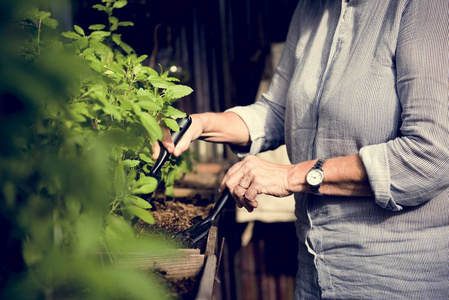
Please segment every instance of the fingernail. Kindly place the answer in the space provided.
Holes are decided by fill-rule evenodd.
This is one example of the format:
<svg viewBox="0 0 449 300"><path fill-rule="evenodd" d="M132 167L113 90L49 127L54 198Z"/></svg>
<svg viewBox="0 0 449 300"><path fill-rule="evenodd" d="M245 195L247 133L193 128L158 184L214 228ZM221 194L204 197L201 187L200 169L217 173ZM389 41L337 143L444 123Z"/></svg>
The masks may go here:
<svg viewBox="0 0 449 300"><path fill-rule="evenodd" d="M176 149L174 152L175 157L176 156L179 156L181 154L181 150L180 149Z"/></svg>

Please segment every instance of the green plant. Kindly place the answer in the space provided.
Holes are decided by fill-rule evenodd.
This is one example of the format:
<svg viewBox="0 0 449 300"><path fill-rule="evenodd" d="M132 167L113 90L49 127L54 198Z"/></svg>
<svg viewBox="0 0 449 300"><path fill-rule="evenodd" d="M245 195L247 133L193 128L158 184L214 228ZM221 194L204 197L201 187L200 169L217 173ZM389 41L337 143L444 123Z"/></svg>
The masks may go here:
<svg viewBox="0 0 449 300"><path fill-rule="evenodd" d="M148 176L152 163L150 146L163 136L159 124L178 131L174 118L186 115L172 106L174 101L191 93L191 88L176 84L177 79L168 76L167 72L158 73L142 63L147 56L137 56L115 31L120 26L131 26L131 22L120 22L113 14L113 10L126 6L126 1L104 0L94 8L107 13L109 25L96 24L89 27L89 33L76 25L73 32L63 32L64 41L60 41L57 30L58 22L51 18L51 14L34 8L25 9L19 17L12 14L26 2L7 0L1 4L0 38L3 42L0 48L0 173L1 221L6 233L2 238L7 252L13 255L15 263L2 268L1 279L4 296L19 298L147 298L150 293L157 299L159 290L144 274L116 269L113 264L117 254L129 251L156 251L164 247L156 240L137 240L129 222L136 216L147 222L154 222L147 209L151 207L140 195L150 193L156 188L157 180ZM163 177L169 190L175 178L189 167L189 160L172 159L164 168ZM107 250L109 261L99 262L92 258L94 251Z"/></svg>

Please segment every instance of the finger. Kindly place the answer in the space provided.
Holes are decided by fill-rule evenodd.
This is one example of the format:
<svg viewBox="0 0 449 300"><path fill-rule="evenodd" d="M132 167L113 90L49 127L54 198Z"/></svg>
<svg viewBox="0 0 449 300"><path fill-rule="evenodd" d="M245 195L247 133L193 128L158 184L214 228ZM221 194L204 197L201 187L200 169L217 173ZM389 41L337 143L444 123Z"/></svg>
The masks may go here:
<svg viewBox="0 0 449 300"><path fill-rule="evenodd" d="M192 140L192 136L188 133L190 132L188 130L184 135L178 142L174 149L173 154L176 157L178 157L189 148L190 144Z"/></svg>
<svg viewBox="0 0 449 300"><path fill-rule="evenodd" d="M243 206L243 204L239 197L238 197L236 193L232 192L231 195L238 208L242 208Z"/></svg>
<svg viewBox="0 0 449 300"><path fill-rule="evenodd" d="M242 162L239 162L235 164L230 168L229 168L225 175L223 177L219 186L219 190L220 194L227 186L231 192L232 191L233 191L235 186L237 185L243 175L242 173L240 176L235 176L237 172L241 169L242 165Z"/></svg>
<svg viewBox="0 0 449 300"><path fill-rule="evenodd" d="M158 141L156 141L154 145L152 147L152 159L155 160L157 159L160 153L161 149Z"/></svg>
<svg viewBox="0 0 449 300"><path fill-rule="evenodd" d="M249 170L240 180L238 184L241 187L247 189L250 187L254 179L254 172L253 170Z"/></svg>
<svg viewBox="0 0 449 300"><path fill-rule="evenodd" d="M246 191L245 196L247 200L247 201L256 202L257 204L256 198L259 193L258 192L256 188L252 186L250 186Z"/></svg>
<svg viewBox="0 0 449 300"><path fill-rule="evenodd" d="M170 153L172 153L173 152L175 147L172 139L170 130L164 126L162 126L162 132L163 136L162 139L162 143L166 150Z"/></svg>
<svg viewBox="0 0 449 300"><path fill-rule="evenodd" d="M258 201L254 199L248 199L247 197L246 201L248 205L249 206L254 209L258 207Z"/></svg>
<svg viewBox="0 0 449 300"><path fill-rule="evenodd" d="M252 212L254 208L254 204L250 203L252 202L247 200L245 194L246 193L246 189L244 189L238 185L236 185L233 191L233 195L235 200L239 207L243 207L242 206L249 212Z"/></svg>
<svg viewBox="0 0 449 300"><path fill-rule="evenodd" d="M175 147L173 154L176 157L178 157L189 148L191 142L199 138L203 132L203 126L201 121L199 121L199 117L196 114L192 115L191 114L192 122L190 126L181 139L180 139Z"/></svg>

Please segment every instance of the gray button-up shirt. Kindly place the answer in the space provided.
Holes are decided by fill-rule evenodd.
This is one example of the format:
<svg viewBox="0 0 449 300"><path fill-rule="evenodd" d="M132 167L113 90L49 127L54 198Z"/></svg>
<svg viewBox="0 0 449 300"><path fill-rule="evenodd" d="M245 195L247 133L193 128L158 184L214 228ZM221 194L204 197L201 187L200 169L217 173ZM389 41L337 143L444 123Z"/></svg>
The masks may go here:
<svg viewBox="0 0 449 300"><path fill-rule="evenodd" d="M374 197L348 197L296 195L297 234L300 242L296 295L297 299L401 299L449 299L449 91L449 0L301 0L298 5L291 24L284 51L269 91L254 105L230 109L241 116L248 126L252 143L250 154L275 148L285 141L292 164L315 158L329 158L359 153L367 171Z"/></svg>

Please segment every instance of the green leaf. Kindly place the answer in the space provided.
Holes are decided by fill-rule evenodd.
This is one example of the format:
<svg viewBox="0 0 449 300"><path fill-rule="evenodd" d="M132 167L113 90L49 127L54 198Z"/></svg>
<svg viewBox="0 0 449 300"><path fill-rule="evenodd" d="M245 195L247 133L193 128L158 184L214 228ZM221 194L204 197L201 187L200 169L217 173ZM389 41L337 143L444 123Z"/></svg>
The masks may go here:
<svg viewBox="0 0 449 300"><path fill-rule="evenodd" d="M120 0L118 1L113 4L113 8L121 8L127 5L128 2L125 0Z"/></svg>
<svg viewBox="0 0 449 300"><path fill-rule="evenodd" d="M134 181L137 176L137 173L135 169L131 169L130 171L129 169L128 176L128 180L135 182Z"/></svg>
<svg viewBox="0 0 449 300"><path fill-rule="evenodd" d="M95 24L90 26L89 25L89 30L103 30L105 27L105 25L101 24Z"/></svg>
<svg viewBox="0 0 449 300"><path fill-rule="evenodd" d="M148 55L142 55L138 57L136 61L137 63L141 63L143 61L148 58Z"/></svg>
<svg viewBox="0 0 449 300"><path fill-rule="evenodd" d="M165 80L172 82L179 82L181 81L177 78L173 77L166 77Z"/></svg>
<svg viewBox="0 0 449 300"><path fill-rule="evenodd" d="M120 163L119 162L116 166L114 176L114 190L116 195L120 195L125 192L126 186L126 178L125 173L123 169L123 165Z"/></svg>
<svg viewBox="0 0 449 300"><path fill-rule="evenodd" d="M171 186L175 185L174 184L174 183L176 176L177 173L176 170L171 170L173 171L170 171L167 175L165 179L165 183L166 187Z"/></svg>
<svg viewBox="0 0 449 300"><path fill-rule="evenodd" d="M123 76L127 75L126 74L126 72L121 65L117 64L113 63L115 64L111 64L107 66L106 67L106 68L114 72Z"/></svg>
<svg viewBox="0 0 449 300"><path fill-rule="evenodd" d="M161 112L165 117L182 118L186 117L186 113L183 112L171 106L164 106Z"/></svg>
<svg viewBox="0 0 449 300"><path fill-rule="evenodd" d="M110 25L110 31L113 31L117 30L118 26L118 22L119 22L118 18L112 16L108 18Z"/></svg>
<svg viewBox="0 0 449 300"><path fill-rule="evenodd" d="M150 224L154 224L154 219L150 212L137 206L131 205L126 208L129 210L129 211L140 219Z"/></svg>
<svg viewBox="0 0 449 300"><path fill-rule="evenodd" d="M178 132L179 130L179 126L175 120L171 118L164 118L163 121L167 127L171 129L173 131Z"/></svg>
<svg viewBox="0 0 449 300"><path fill-rule="evenodd" d="M150 75L158 76L157 71L151 68L152 67L143 66L143 70Z"/></svg>
<svg viewBox="0 0 449 300"><path fill-rule="evenodd" d="M153 162L153 160L145 154L144 153L140 153L139 156L140 159L148 163L151 162Z"/></svg>
<svg viewBox="0 0 449 300"><path fill-rule="evenodd" d="M42 19L41 20L51 17L51 13L50 12L42 11L38 11L37 14L38 19Z"/></svg>
<svg viewBox="0 0 449 300"><path fill-rule="evenodd" d="M134 235L133 231L131 227L126 221L119 217L114 215L108 215L106 216L107 228L108 228L121 240L132 240L134 239Z"/></svg>
<svg viewBox="0 0 449 300"><path fill-rule="evenodd" d="M122 119L122 116L118 110L117 110L116 106L112 105L111 104L106 102L104 105L103 110L106 114L114 116L115 119L119 121L123 120Z"/></svg>
<svg viewBox="0 0 449 300"><path fill-rule="evenodd" d="M135 184L132 191L133 194L147 194L152 192L156 189L158 181L155 178L151 177L147 177L142 174L141 174L139 179Z"/></svg>
<svg viewBox="0 0 449 300"><path fill-rule="evenodd" d="M143 126L149 134L150 138L153 143L157 140L161 140L162 138L162 132L160 127L155 118L150 115L149 113L143 112L142 112L139 117Z"/></svg>
<svg viewBox="0 0 449 300"><path fill-rule="evenodd" d="M134 26L134 23L129 21L121 21L123 22L118 22L118 26L125 26L123 27L128 26Z"/></svg>
<svg viewBox="0 0 449 300"><path fill-rule="evenodd" d="M76 40L81 38L82 37L78 34L74 32L70 31L65 31L67 32L63 32L60 34L64 37L71 39L76 39Z"/></svg>
<svg viewBox="0 0 449 300"><path fill-rule="evenodd" d="M137 164L138 166L140 162L139 160L135 160L127 159L128 160L123 160L122 162L125 167L127 167L132 168L137 166Z"/></svg>
<svg viewBox="0 0 449 300"><path fill-rule="evenodd" d="M100 4L96 4L92 6L93 8L98 10L101 11L106 11L106 7Z"/></svg>
<svg viewBox="0 0 449 300"><path fill-rule="evenodd" d="M83 37L79 38L76 42L78 46L79 49L83 49L87 47L88 45L88 39L86 37Z"/></svg>
<svg viewBox="0 0 449 300"><path fill-rule="evenodd" d="M51 18L47 18L43 20L43 24L48 27L52 29L56 29L59 24L57 20Z"/></svg>
<svg viewBox="0 0 449 300"><path fill-rule="evenodd" d="M80 26L76 25L74 25L74 28L77 33L83 36L85 36L85 32L84 31Z"/></svg>
<svg viewBox="0 0 449 300"><path fill-rule="evenodd" d="M152 205L150 203L143 199L139 197L132 195L130 195L126 197L126 200L134 205L144 209L148 209L152 208Z"/></svg>
<svg viewBox="0 0 449 300"><path fill-rule="evenodd" d="M134 75L138 75L140 73L141 69L142 68L140 64L138 64L134 66L133 71L132 71Z"/></svg>
<svg viewBox="0 0 449 300"><path fill-rule="evenodd" d="M133 189L132 192L132 193L137 195L142 194L148 194L154 191L156 187L156 184L146 184L148 185L143 185L139 187Z"/></svg>
<svg viewBox="0 0 449 300"><path fill-rule="evenodd" d="M152 101L140 101L136 103L141 107L149 111L157 111L161 109L161 106L158 104ZM142 96L138 96L139 101L140 100Z"/></svg>
<svg viewBox="0 0 449 300"><path fill-rule="evenodd" d="M181 85L173 85L166 88L165 94L172 100L181 98L186 96L192 93L193 91L193 89L187 86Z"/></svg>
<svg viewBox="0 0 449 300"><path fill-rule="evenodd" d="M95 40L100 41L106 37L111 35L111 33L106 31L95 31L90 34L90 38L94 39Z"/></svg>
<svg viewBox="0 0 449 300"><path fill-rule="evenodd" d="M166 186L165 190L165 194L170 197L174 197L174 187L172 186Z"/></svg>
<svg viewBox="0 0 449 300"><path fill-rule="evenodd" d="M121 48L128 54L133 53L134 51L132 47L122 41L120 45Z"/></svg>
<svg viewBox="0 0 449 300"><path fill-rule="evenodd" d="M90 40L90 46L95 52L97 54L101 56L101 59L103 63L106 63L107 59L112 51L108 46L99 41L95 40ZM98 33L101 31L97 31L95 32L92 33Z"/></svg>
<svg viewBox="0 0 449 300"><path fill-rule="evenodd" d="M150 75L148 79L151 84L155 87L159 88L163 88L165 89L174 84L172 83L167 81L160 77L156 75Z"/></svg>
<svg viewBox="0 0 449 300"><path fill-rule="evenodd" d="M142 112L141 107L135 103L131 103L132 107L133 107L133 111L134 111L136 115L140 116Z"/></svg>
<svg viewBox="0 0 449 300"><path fill-rule="evenodd" d="M118 34L114 33L113 35L112 33L112 38L113 42L117 44L118 45L120 45L122 41L121 40L121 34Z"/></svg>

